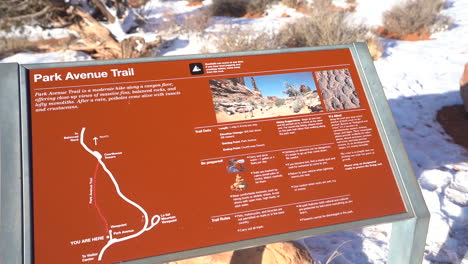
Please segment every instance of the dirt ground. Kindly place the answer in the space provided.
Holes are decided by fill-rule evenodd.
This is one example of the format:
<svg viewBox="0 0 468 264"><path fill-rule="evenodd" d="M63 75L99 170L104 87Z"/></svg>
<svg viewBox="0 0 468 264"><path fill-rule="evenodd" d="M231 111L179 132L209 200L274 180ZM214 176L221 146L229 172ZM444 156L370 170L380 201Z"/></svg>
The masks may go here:
<svg viewBox="0 0 468 264"><path fill-rule="evenodd" d="M255 109L250 113L237 113L230 115L225 112L218 112L216 115L217 121L218 123L235 121L239 121L255 119L264 118L284 116L288 116L294 114L304 114L312 112L308 108L304 106L299 112L295 113L286 105L283 105L279 107L273 107L270 109L265 108L263 111L259 109Z"/></svg>
<svg viewBox="0 0 468 264"><path fill-rule="evenodd" d="M447 106L438 111L437 116L437 120L442 126L447 134L451 136L454 142L468 149L468 113L465 112L463 105L454 105L452 106Z"/></svg>

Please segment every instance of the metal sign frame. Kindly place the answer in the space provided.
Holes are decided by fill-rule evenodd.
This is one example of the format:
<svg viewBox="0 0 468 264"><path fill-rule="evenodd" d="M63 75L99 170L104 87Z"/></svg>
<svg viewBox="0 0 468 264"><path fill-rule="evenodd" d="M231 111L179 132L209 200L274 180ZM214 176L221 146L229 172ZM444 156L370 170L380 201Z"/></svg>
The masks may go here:
<svg viewBox="0 0 468 264"><path fill-rule="evenodd" d="M43 64L0 64L2 79L0 83L0 263L19 263L34 264L33 251L32 209L30 134L29 126L30 122L27 72L31 69L37 69L118 64L227 57L342 49L350 50L359 73L370 107L402 197L408 213L393 215L334 225L213 246L129 261L127 263L138 264L158 263L210 254L288 240L385 223L392 223L392 230L388 264L413 264L422 263L430 216L406 153L371 57L365 43L355 43L348 45L263 51L196 55L152 58Z"/></svg>

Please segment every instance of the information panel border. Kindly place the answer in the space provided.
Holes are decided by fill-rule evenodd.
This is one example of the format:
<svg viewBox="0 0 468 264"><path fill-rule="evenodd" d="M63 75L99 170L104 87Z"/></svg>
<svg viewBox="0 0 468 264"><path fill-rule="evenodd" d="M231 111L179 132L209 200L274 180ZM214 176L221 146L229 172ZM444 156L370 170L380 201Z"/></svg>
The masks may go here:
<svg viewBox="0 0 468 264"><path fill-rule="evenodd" d="M365 43L327 47L301 48L294 49L180 56L102 61L92 61L61 63L20 65L14 64L0 64L0 72L6 73L0 87L0 174L0 254L0 263L33 263L33 231L32 226L30 134L28 85L27 72L32 69L38 69L138 63L149 62L215 58L315 51L323 50L346 49L350 50L363 85L375 121L405 206L407 213L393 215L333 225L311 229L223 244L130 261L128 263L141 264L165 262L260 245L356 228L383 223L393 223L389 260L390 264L421 263L423 255L429 220L429 214L400 137L372 60Z"/></svg>

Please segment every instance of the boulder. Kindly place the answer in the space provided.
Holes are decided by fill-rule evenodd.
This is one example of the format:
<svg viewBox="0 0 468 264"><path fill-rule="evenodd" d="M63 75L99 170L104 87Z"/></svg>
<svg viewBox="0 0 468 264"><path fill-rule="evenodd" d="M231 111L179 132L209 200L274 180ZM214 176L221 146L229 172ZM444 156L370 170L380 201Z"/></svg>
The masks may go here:
<svg viewBox="0 0 468 264"><path fill-rule="evenodd" d="M295 242L279 242L273 244L228 252L184 260L167 263L168 264L312 264L313 261L307 249Z"/></svg>
<svg viewBox="0 0 468 264"><path fill-rule="evenodd" d="M269 244L265 246L265 249L263 253L262 264L312 264L313 262L312 258L307 249L301 245L297 243L293 242L281 242L279 243Z"/></svg>
<svg viewBox="0 0 468 264"><path fill-rule="evenodd" d="M300 92L303 93L303 94L311 91L311 88L308 86L303 84L301 85L300 86Z"/></svg>
<svg viewBox="0 0 468 264"><path fill-rule="evenodd" d="M460 91L462 99L464 103L465 111L468 112L468 63L465 64L464 72L460 80Z"/></svg>

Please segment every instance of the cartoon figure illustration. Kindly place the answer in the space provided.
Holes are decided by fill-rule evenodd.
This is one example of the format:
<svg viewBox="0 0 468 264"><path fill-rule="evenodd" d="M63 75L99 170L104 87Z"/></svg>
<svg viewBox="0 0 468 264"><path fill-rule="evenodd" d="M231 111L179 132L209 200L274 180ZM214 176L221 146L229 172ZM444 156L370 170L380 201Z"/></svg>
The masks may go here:
<svg viewBox="0 0 468 264"><path fill-rule="evenodd" d="M238 160L234 158L229 160L229 165L227 168L228 173L236 173L245 171L245 167L243 165L245 162L246 161L242 159Z"/></svg>
<svg viewBox="0 0 468 264"><path fill-rule="evenodd" d="M243 191L247 189L249 185L244 180L239 174L237 174L235 183L231 185L231 190L234 191Z"/></svg>

